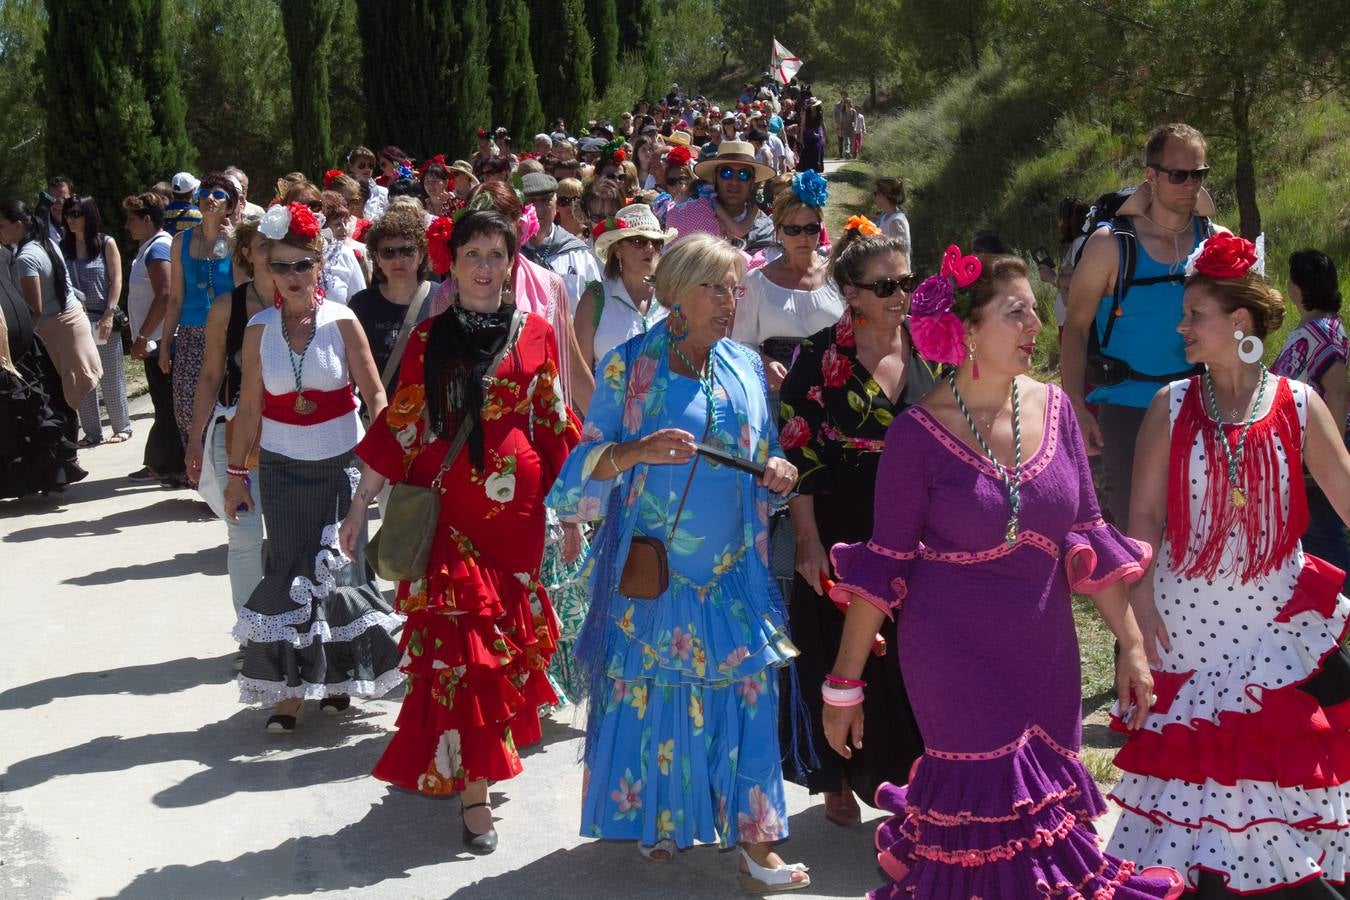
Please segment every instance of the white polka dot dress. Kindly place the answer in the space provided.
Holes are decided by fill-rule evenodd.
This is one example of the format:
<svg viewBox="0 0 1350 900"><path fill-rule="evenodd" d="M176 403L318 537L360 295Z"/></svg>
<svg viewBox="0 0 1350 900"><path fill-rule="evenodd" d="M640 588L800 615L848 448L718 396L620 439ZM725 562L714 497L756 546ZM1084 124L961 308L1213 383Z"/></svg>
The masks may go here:
<svg viewBox="0 0 1350 900"><path fill-rule="evenodd" d="M1187 577L1167 540L1159 549L1153 593L1172 645L1154 674L1157 703L1141 730L1132 734L1116 760L1124 775L1109 795L1123 810L1109 844L1109 853L1147 865L1171 866L1183 874L1190 888L1222 886L1218 895L1262 893L1320 879L1339 884L1345 882L1350 807L1350 671L1339 648L1350 618L1350 601L1339 594L1340 571L1304 553L1299 545L1257 577L1241 579L1250 545L1235 527L1226 537L1215 577ZM1282 523L1299 520L1291 505L1291 481L1301 495L1301 447L1306 414L1306 387L1280 378L1271 410L1262 419L1281 413L1293 434L1282 445L1271 428L1252 427L1245 452L1253 452L1254 440L1271 442L1260 450L1279 468L1278 490L1250 485L1245 514L1275 515ZM1190 558L1213 531L1211 478L1227 479L1226 461L1209 459L1208 437L1191 440L1189 466ZM1169 396L1173 438L1189 390L1203 389L1193 380L1172 383ZM1279 510L1259 509L1258 504L1278 502Z"/></svg>

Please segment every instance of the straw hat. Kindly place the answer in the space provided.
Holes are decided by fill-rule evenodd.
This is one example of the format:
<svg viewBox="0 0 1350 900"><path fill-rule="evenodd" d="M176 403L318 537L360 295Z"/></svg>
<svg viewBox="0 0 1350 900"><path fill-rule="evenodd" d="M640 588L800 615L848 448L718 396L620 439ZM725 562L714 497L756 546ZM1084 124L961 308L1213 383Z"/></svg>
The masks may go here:
<svg viewBox="0 0 1350 900"><path fill-rule="evenodd" d="M678 230L671 228L663 228L652 208L644 204L633 204L619 209L613 220L616 225L611 227L610 220L604 220L597 226L597 230L604 229L595 238L594 251L603 263L608 263L611 248L621 240L640 236L656 239L668 244L678 236Z"/></svg>
<svg viewBox="0 0 1350 900"><path fill-rule="evenodd" d="M759 182L772 178L775 173L771 168L755 160L753 144L743 141L724 141L719 147L716 155L696 165L694 171L697 178L710 182L714 181L717 168L728 163L753 167L755 172L754 181Z"/></svg>
<svg viewBox="0 0 1350 900"><path fill-rule="evenodd" d="M668 143L677 146L681 146L687 148L691 146L692 139L691 135L688 131L680 130L676 130L666 139Z"/></svg>
<svg viewBox="0 0 1350 900"><path fill-rule="evenodd" d="M471 179L474 185L477 185L478 181L471 165L467 161L461 160L456 160L447 167L449 171L465 175Z"/></svg>

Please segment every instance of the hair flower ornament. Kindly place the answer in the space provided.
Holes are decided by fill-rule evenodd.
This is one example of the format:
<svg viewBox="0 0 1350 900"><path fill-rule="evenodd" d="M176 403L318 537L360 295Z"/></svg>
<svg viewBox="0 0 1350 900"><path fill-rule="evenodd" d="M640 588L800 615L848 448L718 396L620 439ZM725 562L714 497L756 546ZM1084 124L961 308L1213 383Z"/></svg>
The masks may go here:
<svg viewBox="0 0 1350 900"><path fill-rule="evenodd" d="M429 167L434 164L439 165L443 167L447 167L445 156L442 154L437 154L423 161L422 167L419 167L416 173L419 178L424 176Z"/></svg>
<svg viewBox="0 0 1350 900"><path fill-rule="evenodd" d="M395 176L398 179L410 179L414 177L414 171L408 163L404 162L399 165L396 169Z"/></svg>
<svg viewBox="0 0 1350 900"><path fill-rule="evenodd" d="M806 206L817 209L823 208L828 200L828 182L818 173L812 169L808 169L792 178L791 189L794 195Z"/></svg>
<svg viewBox="0 0 1350 900"><path fill-rule="evenodd" d="M331 169L324 173L322 181L324 189L326 190L330 189L335 179L345 173L338 169Z"/></svg>
<svg viewBox="0 0 1350 900"><path fill-rule="evenodd" d="M958 365L965 360L967 352L963 322L956 311L957 301L956 292L975 283L982 273L982 264L977 256L964 255L956 245L950 245L944 253L940 274L929 277L916 288L912 296L909 317L909 329L914 348L928 362Z"/></svg>
<svg viewBox="0 0 1350 900"><path fill-rule="evenodd" d="M518 231L520 244L527 244L540 230L540 222L534 205L526 202L522 207L522 212L518 220Z"/></svg>
<svg viewBox="0 0 1350 900"><path fill-rule="evenodd" d="M289 231L306 240L311 240L319 235L321 224L319 218L304 204L292 201L289 205Z"/></svg>
<svg viewBox="0 0 1350 900"><path fill-rule="evenodd" d="M676 146L669 150L666 155L665 164L669 167L683 167L689 165L692 160L692 154L688 148L680 146Z"/></svg>
<svg viewBox="0 0 1350 900"><path fill-rule="evenodd" d="M264 214L259 223L259 231L270 240L281 240L289 230L291 219L291 215L289 207L281 203L277 203L269 208Z"/></svg>
<svg viewBox="0 0 1350 900"><path fill-rule="evenodd" d="M864 216L858 215L854 215L847 220L844 227L844 232L857 231L863 236L868 237L875 237L882 236L883 232L871 220Z"/></svg>
<svg viewBox="0 0 1350 900"><path fill-rule="evenodd" d="M605 143L600 150L600 154L601 158L606 160L611 159L616 162L621 163L626 160L625 142L622 138Z"/></svg>
<svg viewBox="0 0 1350 900"><path fill-rule="evenodd" d="M1258 274L1263 274L1265 262L1261 258L1264 247L1264 237L1258 238L1261 246L1242 238L1226 233L1219 233L1213 235L1200 244L1186 261L1185 272L1187 277L1198 275L1218 279L1231 279L1244 277L1249 271L1256 270Z"/></svg>
<svg viewBox="0 0 1350 900"><path fill-rule="evenodd" d="M594 226L592 230L592 236L593 240L597 239L606 232L620 230L629 227L627 220L610 216L603 219Z"/></svg>
<svg viewBox="0 0 1350 900"><path fill-rule="evenodd" d="M444 276L452 269L452 258L449 247L454 227L454 221L451 217L442 216L433 220L427 230L428 256L434 271L439 275Z"/></svg>

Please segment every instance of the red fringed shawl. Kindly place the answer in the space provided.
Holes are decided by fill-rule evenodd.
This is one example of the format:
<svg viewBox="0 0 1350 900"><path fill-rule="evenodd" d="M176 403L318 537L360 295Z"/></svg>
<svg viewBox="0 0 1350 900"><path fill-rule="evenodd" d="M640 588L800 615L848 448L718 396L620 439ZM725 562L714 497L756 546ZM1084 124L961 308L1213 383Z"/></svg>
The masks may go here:
<svg viewBox="0 0 1350 900"><path fill-rule="evenodd" d="M1188 578L1215 579L1231 534L1237 530L1236 573L1242 583L1272 573L1293 551L1309 522L1301 458L1301 428L1293 395L1286 379L1278 378L1272 410L1250 427L1238 471L1239 485L1247 494L1247 504L1241 509L1230 503L1227 457L1218 440L1226 439L1235 453L1244 423L1223 426L1223 432L1205 413L1199 376L1192 378L1171 433L1166 532L1171 558L1178 574ZM1203 444L1205 491L1200 518L1205 520L1205 532L1198 541L1192 541L1193 521L1190 509L1192 448L1198 435ZM1283 449L1287 472L1282 470L1276 444ZM1287 514L1282 500L1286 492L1289 499Z"/></svg>

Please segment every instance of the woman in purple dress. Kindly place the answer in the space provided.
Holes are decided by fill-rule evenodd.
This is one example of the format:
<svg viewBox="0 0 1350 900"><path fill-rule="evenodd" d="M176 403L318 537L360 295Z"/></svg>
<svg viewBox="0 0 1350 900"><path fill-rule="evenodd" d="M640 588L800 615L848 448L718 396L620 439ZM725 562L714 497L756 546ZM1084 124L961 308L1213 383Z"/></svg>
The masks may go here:
<svg viewBox="0 0 1350 900"><path fill-rule="evenodd" d="M926 750L912 770L907 788L886 784L878 790L877 805L896 814L877 829L878 860L893 882L871 893L872 898L1023 900L1028 897L1159 898L1180 893L1180 878L1168 869L1136 873L1134 863L1103 854L1090 821L1105 812L1104 801L1078 756L1081 732L1080 660L1070 599L1070 589L1093 595L1098 609L1121 643L1116 677L1122 705L1132 707L1130 728L1138 728L1152 703L1152 685L1139 631L1125 602L1124 583L1140 578L1152 551L1102 522L1075 416L1061 390L1027 377L1041 325L1024 263L1012 256L965 257L949 247L941 272L915 289L910 316L911 339L924 358L951 365L926 399L895 417L879 464L872 538L864 543L836 545L831 554L839 579L832 596L866 601L849 604L839 656L822 689L825 732L832 748L846 758L863 745L862 684L858 679L883 617L897 618L898 658Z"/></svg>
<svg viewBox="0 0 1350 900"><path fill-rule="evenodd" d="M821 103L820 99L812 97L805 101L801 134L801 145L797 170L801 172L812 170L824 172L825 141Z"/></svg>

